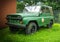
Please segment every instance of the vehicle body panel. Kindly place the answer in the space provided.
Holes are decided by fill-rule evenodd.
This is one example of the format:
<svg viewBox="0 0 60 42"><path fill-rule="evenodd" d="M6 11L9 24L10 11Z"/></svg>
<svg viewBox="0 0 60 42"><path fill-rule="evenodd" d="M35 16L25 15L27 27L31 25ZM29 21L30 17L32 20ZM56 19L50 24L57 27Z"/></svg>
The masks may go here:
<svg viewBox="0 0 60 42"><path fill-rule="evenodd" d="M45 25L49 23L52 18L53 20L53 16L48 16L41 14L39 16L33 17L25 17L23 18L23 22L25 25L29 23L29 21L37 21L38 25L40 26ZM44 22L42 22L42 18L44 18Z"/></svg>
<svg viewBox="0 0 60 42"><path fill-rule="evenodd" d="M13 24L11 23L18 25L22 25L22 24L26 26L26 24L27 26L29 22L32 21L36 21L38 25L38 26L42 26L46 25L50 23L50 21L54 19L53 15L50 15L54 13L49 13L48 11L48 13L44 12L41 13L41 11L39 12L26 12L20 13L16 13L9 15L6 16L10 18L7 19L7 23ZM52 12L51 9L49 10ZM21 22L22 22L22 23L21 24Z"/></svg>

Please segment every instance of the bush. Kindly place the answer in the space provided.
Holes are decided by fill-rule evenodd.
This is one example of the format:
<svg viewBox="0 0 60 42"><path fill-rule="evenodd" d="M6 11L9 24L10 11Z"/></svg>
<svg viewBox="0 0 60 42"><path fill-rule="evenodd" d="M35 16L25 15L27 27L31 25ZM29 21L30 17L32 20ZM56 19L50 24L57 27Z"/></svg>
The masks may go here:
<svg viewBox="0 0 60 42"><path fill-rule="evenodd" d="M25 6L24 3L20 2L17 2L17 12L22 12Z"/></svg>

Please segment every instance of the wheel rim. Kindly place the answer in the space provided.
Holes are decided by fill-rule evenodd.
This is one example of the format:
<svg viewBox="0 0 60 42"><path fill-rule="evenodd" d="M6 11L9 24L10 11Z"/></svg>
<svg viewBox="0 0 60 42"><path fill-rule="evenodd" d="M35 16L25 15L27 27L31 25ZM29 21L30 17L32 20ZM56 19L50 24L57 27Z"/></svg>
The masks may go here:
<svg viewBox="0 0 60 42"><path fill-rule="evenodd" d="M48 27L51 28L52 27L52 23L51 21L49 25L48 23Z"/></svg>
<svg viewBox="0 0 60 42"><path fill-rule="evenodd" d="M31 31L32 33L35 32L36 27L34 26L33 25Z"/></svg>
<svg viewBox="0 0 60 42"><path fill-rule="evenodd" d="M29 29L26 29L26 33L29 34L33 33L37 31L37 25L35 23L31 23L26 27Z"/></svg>

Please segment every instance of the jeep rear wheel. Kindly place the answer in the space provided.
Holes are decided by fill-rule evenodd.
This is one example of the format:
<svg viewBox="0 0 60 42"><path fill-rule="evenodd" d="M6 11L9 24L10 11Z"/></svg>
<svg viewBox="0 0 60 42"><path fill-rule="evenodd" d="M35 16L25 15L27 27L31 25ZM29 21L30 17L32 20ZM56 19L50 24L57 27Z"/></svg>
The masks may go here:
<svg viewBox="0 0 60 42"><path fill-rule="evenodd" d="M37 24L34 22L30 22L27 27L26 30L26 34L30 34L36 32L37 30Z"/></svg>
<svg viewBox="0 0 60 42"><path fill-rule="evenodd" d="M51 28L53 24L53 20L52 22L51 20L49 24L47 24L47 28Z"/></svg>

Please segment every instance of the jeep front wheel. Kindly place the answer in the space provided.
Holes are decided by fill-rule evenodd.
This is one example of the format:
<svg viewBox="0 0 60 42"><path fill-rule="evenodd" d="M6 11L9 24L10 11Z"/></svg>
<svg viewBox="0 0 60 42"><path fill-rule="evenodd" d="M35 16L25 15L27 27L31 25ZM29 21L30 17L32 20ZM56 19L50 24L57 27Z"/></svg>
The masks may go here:
<svg viewBox="0 0 60 42"><path fill-rule="evenodd" d="M34 22L30 22L27 27L26 30L26 34L30 34L36 32L37 30L37 24Z"/></svg>

